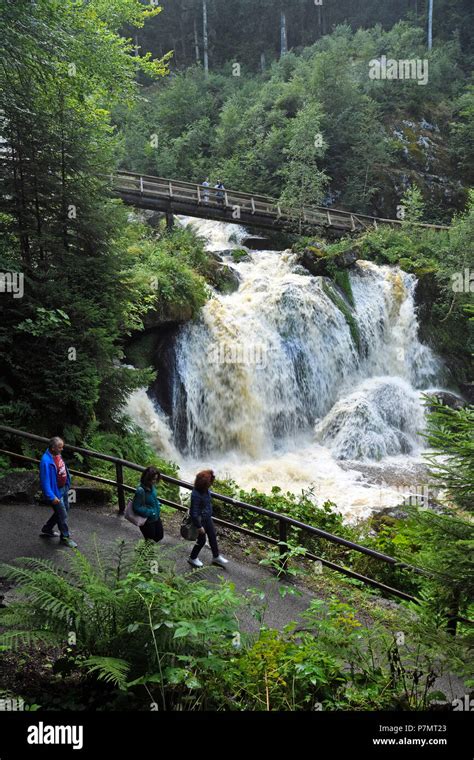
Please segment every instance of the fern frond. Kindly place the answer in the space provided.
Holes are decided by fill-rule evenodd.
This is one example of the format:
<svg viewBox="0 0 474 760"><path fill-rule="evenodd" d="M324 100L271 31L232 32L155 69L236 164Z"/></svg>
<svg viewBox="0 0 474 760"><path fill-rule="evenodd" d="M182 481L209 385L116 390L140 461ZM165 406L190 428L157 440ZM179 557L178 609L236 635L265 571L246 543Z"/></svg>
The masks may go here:
<svg viewBox="0 0 474 760"><path fill-rule="evenodd" d="M77 581L78 585L85 586L93 585L95 583L101 583L102 579L100 577L96 569L88 558L84 554L79 551L75 551L68 556L70 567Z"/></svg>
<svg viewBox="0 0 474 760"><path fill-rule="evenodd" d="M58 645L64 643L63 636L52 631L40 630L14 630L0 633L0 647L10 650L15 650L21 647L28 647L40 643L48 643L54 645Z"/></svg>
<svg viewBox="0 0 474 760"><path fill-rule="evenodd" d="M120 689L125 690L127 682L127 676L131 667L129 662L125 660L111 657L105 657L93 656L84 661L80 666L87 669L88 674L97 673L97 678L108 683L112 683Z"/></svg>
<svg viewBox="0 0 474 760"><path fill-rule="evenodd" d="M17 563L28 568L47 571L63 580L67 580L69 574L67 570L59 566L52 561L44 558L32 557L21 557L14 559Z"/></svg>

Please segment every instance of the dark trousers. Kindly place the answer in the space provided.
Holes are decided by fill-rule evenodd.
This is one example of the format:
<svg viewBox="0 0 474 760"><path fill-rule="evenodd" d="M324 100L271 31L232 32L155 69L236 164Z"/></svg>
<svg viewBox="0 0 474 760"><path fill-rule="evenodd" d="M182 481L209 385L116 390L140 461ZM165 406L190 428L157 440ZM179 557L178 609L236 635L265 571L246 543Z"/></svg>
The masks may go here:
<svg viewBox="0 0 474 760"><path fill-rule="evenodd" d="M68 492L67 486L65 486L60 489L61 497L59 504L50 504L53 510L53 514L42 528L48 531L52 531L55 526L58 525L62 537L69 537L68 518L69 507Z"/></svg>
<svg viewBox="0 0 474 760"><path fill-rule="evenodd" d="M152 540L156 542L163 540L164 531L161 519L158 518L156 521L151 522L147 520L140 528L141 531L145 539Z"/></svg>
<svg viewBox="0 0 474 760"><path fill-rule="evenodd" d="M212 552L214 558L219 555L219 551L212 517L202 517L202 526L205 530L205 534L199 534L196 543L193 548L191 554L191 559L196 559L199 553L206 541L206 535L208 537Z"/></svg>

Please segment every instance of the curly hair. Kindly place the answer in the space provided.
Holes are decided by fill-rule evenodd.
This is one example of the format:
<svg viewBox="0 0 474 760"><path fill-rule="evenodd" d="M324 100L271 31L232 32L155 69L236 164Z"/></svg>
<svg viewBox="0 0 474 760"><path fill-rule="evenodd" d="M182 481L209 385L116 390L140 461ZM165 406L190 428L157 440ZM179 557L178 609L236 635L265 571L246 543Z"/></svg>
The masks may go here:
<svg viewBox="0 0 474 760"><path fill-rule="evenodd" d="M194 486L198 491L205 491L209 489L215 479L215 475L212 469L208 469L199 472L196 476Z"/></svg>

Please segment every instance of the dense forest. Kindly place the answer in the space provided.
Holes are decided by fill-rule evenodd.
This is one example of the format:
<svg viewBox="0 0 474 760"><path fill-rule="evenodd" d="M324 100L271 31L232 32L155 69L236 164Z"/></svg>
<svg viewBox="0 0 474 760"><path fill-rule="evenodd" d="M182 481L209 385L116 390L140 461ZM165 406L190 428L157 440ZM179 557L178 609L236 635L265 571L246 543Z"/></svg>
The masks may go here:
<svg viewBox="0 0 474 760"><path fill-rule="evenodd" d="M427 424L421 436L429 451L428 469L442 496L429 508L403 504L402 517L384 514L349 525L332 501L319 502L310 489L296 494L271 484L265 493L221 476L215 490L341 536L347 544L329 544L295 529L286 557L296 576L324 598L313 602L300 629L273 630L265 625L265 607L256 590L245 603L230 584L188 583L157 550L144 542L122 548L111 562L97 550L97 563L75 552L66 571L35 558L2 568L0 577L21 588L21 594L0 612L0 670L7 694L22 695L32 708L57 709L57 699L71 709L149 709L150 700L159 710L422 710L444 695L432 687L440 673L457 674L472 689L471 675L473 592L472 552L474 261L474 7L470 0L434 0L431 27L426 0L323 0L177 0L146 3L135 0L0 0L0 162L2 177L0 260L0 412L2 424L100 451L179 477L179 462L156 448L150 436L126 412L126 402L137 389L153 390L157 399L171 369L167 359L182 328L202 327L203 309L212 307L224 322L221 299L240 286L230 264L250 262L249 251L235 247L224 261L189 224L167 228L165 221L126 207L114 194L110 177L119 169L196 182L222 180L229 189L267 194L295 207L319 204L403 221L398 227L370 227L361 234L335 239L321 230L308 237L292 227L278 238L284 261L318 260L328 334L335 324L348 347L327 384L337 384L349 351L358 371L371 351L361 326L365 315L377 325L376 306L356 311L369 291L354 294L344 260L348 254L361 263L369 285L383 280L380 302L390 316L409 302L408 290L416 282L412 322L419 353L409 358L417 372L429 351L441 365L445 398L425 398ZM379 80L369 77L370 63L384 57L428 62L429 79ZM359 573L397 586L421 604L376 605L384 594L372 593L357 580ZM219 506L216 515L279 540L278 530L266 517ZM289 344L287 365L302 350L291 331L301 312L290 288L281 329ZM398 566L388 568L347 547L351 540L427 572L415 575ZM331 571L316 580L304 552L350 569L354 578L344 581ZM236 611L247 603L259 622L258 634L236 639ZM70 463L96 477L115 478L113 464L75 455ZM32 456L38 448L5 433L1 449ZM264 555L259 546L255 556L280 577L278 547ZM1 475L28 470L1 453ZM182 499L176 486L160 484L162 498ZM64 645L73 615L78 649ZM300 262L287 279L308 277ZM419 222L445 224L450 230L433 231ZM22 676L18 658L20 648L29 665ZM371 417L365 398L359 408L364 421ZM298 364L297 378L305 387L310 381ZM404 650L397 637L404 630L410 645ZM409 452L403 435L399 454ZM206 376L206 356L197 363ZM135 488L135 471L125 481ZM290 584L281 595L296 593ZM458 616L458 637L451 635Z"/></svg>
<svg viewBox="0 0 474 760"><path fill-rule="evenodd" d="M280 57L282 14L285 21L286 49L297 52L319 40L323 36L331 33L337 25L348 24L354 32L380 25L387 31L402 19L426 33L428 22L428 0L393 0L389 3L382 3L377 0L347 0L318 2L314 0L256 0L225 0L171 0L160 4L163 9L162 15L154 18L142 29L134 32L135 43L144 50L152 52L154 56L161 56L168 51L173 50L172 70L179 70L203 61L204 48L203 33L203 5L207 12L209 68L218 69L231 60L238 61L249 71L261 70L263 53L265 66ZM437 0L433 21L433 34L437 43L457 39L465 56L472 56L474 50L470 32L474 11L469 0ZM466 71L470 63L466 59Z"/></svg>

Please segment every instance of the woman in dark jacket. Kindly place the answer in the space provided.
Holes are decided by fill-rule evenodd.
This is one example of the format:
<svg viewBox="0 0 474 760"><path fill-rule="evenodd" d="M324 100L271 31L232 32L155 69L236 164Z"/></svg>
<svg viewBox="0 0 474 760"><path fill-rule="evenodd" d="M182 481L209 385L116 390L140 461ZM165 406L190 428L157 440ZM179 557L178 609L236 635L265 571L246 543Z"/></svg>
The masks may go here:
<svg viewBox="0 0 474 760"><path fill-rule="evenodd" d="M219 552L212 516L212 504L209 490L215 478L215 476L212 470L203 470L197 474L195 479L194 488L191 494L191 502L190 513L193 523L198 529L198 534L197 541L191 552L188 562L194 567L202 567L203 563L198 559L198 555L205 543L207 534L213 556L212 563L223 567L229 562Z"/></svg>
<svg viewBox="0 0 474 760"><path fill-rule="evenodd" d="M141 477L140 484L137 488L133 500L133 511L137 514L148 519L140 528L145 539L149 539L158 542L163 538L164 532L160 516L161 505L156 492L155 485L161 478L160 472L154 467L150 466L145 469Z"/></svg>

